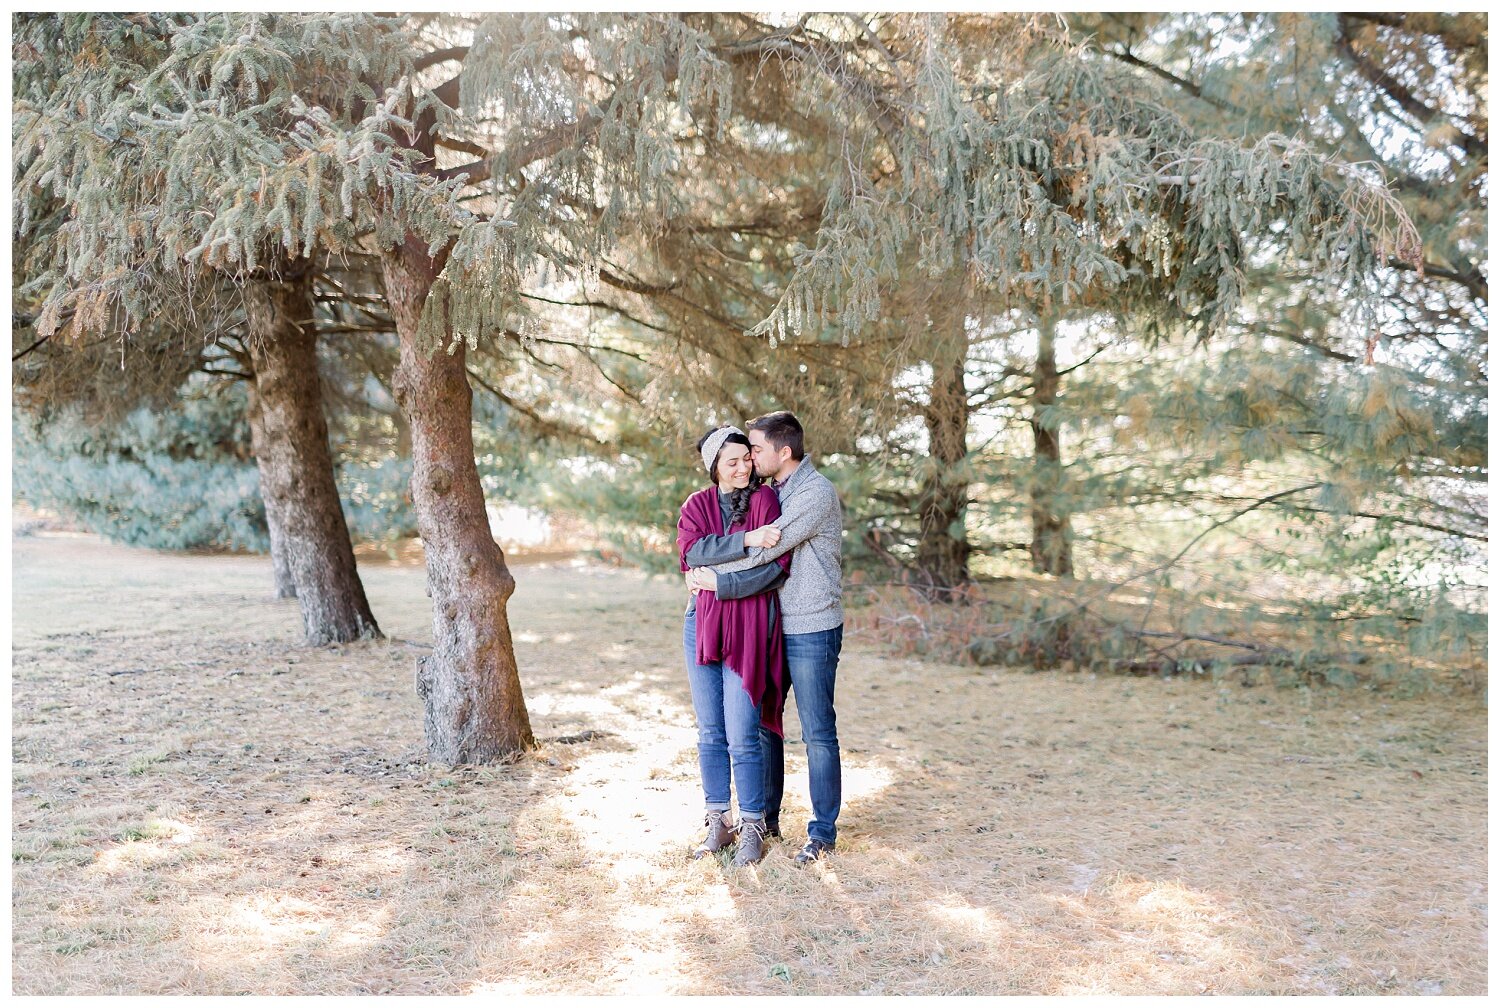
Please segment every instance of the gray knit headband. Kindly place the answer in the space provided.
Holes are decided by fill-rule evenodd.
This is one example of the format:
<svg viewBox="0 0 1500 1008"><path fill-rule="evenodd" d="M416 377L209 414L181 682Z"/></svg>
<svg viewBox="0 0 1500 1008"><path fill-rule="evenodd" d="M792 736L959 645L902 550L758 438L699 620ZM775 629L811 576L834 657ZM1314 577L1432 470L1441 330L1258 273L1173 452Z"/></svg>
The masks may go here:
<svg viewBox="0 0 1500 1008"><path fill-rule="evenodd" d="M737 434L745 438L744 432L733 426L724 426L712 432L704 442L702 448L702 460L712 479L718 479L714 471L714 463L720 450L731 434Z"/></svg>

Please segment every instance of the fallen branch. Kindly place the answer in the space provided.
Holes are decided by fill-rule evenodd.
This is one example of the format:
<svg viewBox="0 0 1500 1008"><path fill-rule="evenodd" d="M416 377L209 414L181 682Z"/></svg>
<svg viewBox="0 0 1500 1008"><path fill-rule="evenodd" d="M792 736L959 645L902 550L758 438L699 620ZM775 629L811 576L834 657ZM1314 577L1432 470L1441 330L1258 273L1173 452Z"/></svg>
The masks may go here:
<svg viewBox="0 0 1500 1008"><path fill-rule="evenodd" d="M1300 660L1291 652L1278 648L1279 653L1261 653L1237 656L1228 659L1192 658L1163 659L1156 661L1113 662L1109 664L1110 671L1141 675L1164 675L1208 669L1214 665L1236 667L1271 665L1278 666L1348 664L1363 664L1369 660L1364 652L1351 652L1326 655L1309 655Z"/></svg>

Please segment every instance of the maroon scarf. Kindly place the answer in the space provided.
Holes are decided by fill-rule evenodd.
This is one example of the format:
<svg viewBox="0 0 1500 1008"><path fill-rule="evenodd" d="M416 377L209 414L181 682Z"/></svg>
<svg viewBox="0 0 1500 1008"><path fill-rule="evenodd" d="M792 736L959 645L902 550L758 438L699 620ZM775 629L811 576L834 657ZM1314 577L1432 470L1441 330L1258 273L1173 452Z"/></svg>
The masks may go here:
<svg viewBox="0 0 1500 1008"><path fill-rule="evenodd" d="M783 736L782 721L786 678L783 638L779 607L773 620L771 614L771 591L743 599L719 600L713 592L701 591L696 596L696 638L697 662L702 665L723 662L739 676L749 696L759 701L762 725L779 736ZM682 507L678 525L677 542L682 571L687 571L686 556L693 544L706 535L719 535L758 528L780 517L779 500L774 490L764 484L752 495L747 514L731 528L725 531L716 486L710 486L691 495ZM791 565L789 552L775 561L785 570Z"/></svg>

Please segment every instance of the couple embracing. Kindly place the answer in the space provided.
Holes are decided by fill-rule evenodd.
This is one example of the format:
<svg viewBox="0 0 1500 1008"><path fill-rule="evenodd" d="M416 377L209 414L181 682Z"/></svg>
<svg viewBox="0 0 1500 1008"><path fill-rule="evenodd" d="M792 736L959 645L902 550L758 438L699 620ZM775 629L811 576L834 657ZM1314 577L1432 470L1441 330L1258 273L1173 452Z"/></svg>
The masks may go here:
<svg viewBox="0 0 1500 1008"><path fill-rule="evenodd" d="M709 431L696 446L711 485L691 495L682 506L678 524L678 554L692 596L685 615L683 643L697 725L707 836L692 856L701 857L737 843L734 865L750 865L764 858L769 838L781 838L779 822L784 780L783 712L789 691L795 694L807 754L812 815L807 840L793 859L798 865L818 860L834 847L841 800L841 777L834 705L834 687L843 634L840 577L842 517L836 489L804 456L802 426L792 414L781 410L748 422L748 433L731 426ZM731 814L731 781L738 800L738 822Z"/></svg>

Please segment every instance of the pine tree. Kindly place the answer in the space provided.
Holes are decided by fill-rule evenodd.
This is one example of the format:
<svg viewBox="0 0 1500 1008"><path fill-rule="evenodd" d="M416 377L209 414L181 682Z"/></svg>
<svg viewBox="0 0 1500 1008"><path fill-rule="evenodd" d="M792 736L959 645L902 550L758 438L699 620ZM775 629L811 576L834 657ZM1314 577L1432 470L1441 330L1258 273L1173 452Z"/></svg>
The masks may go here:
<svg viewBox="0 0 1500 1008"><path fill-rule="evenodd" d="M18 222L35 271L22 288L44 292L34 325L42 338L127 331L166 324L190 331L196 326L186 305L171 304L173 291L185 290L190 299L215 297L226 286L246 301L245 319L256 390L250 406L279 594L297 594L310 643L379 635L358 577L326 445L326 425L321 412L306 264L277 258L226 283L226 275L210 262L198 273L180 270L181 234L172 230L173 207L190 196L203 154L226 155L223 135L216 146L163 142L152 117L182 93L171 88L183 53L170 47L201 24L184 15L19 16L13 46L18 70L15 128L22 162ZM208 73L222 79L236 55L254 60L242 51ZM38 209L61 210L61 223L38 217ZM295 442L304 432L313 437L304 448ZM152 312L165 306L166 320Z"/></svg>
<svg viewBox="0 0 1500 1008"><path fill-rule="evenodd" d="M926 484L913 492L920 578L942 586L966 577L964 443L970 408L954 367L977 368L984 359L942 338L925 305L959 302L975 308L947 325L983 343L1019 316L1036 320L1030 424L1035 435L1037 467L1025 482L1036 516L1031 536L1037 569L1063 574L1069 569L1054 361L1042 331L1068 319L1114 310L1163 337L1224 332L1238 310L1255 263L1269 255L1299 256L1334 290L1369 301L1364 279L1389 251L1411 249L1414 237L1387 191L1292 139L1271 133L1248 145L1199 127L1161 107L1162 88L1058 37L1037 19L1009 16L891 17L872 23L841 16L807 16L787 28L740 18L773 58L756 73L764 93L737 87L733 107L749 129L780 130L779 151L765 152L700 131L683 156L689 194L742 154L763 165L778 155L783 207L814 207L776 237L793 248L791 262L754 237L779 215L745 197L756 176L748 169L731 183L707 183L720 214L697 214L690 204L651 240L630 245L646 281L633 285L679 325L721 324L752 305L763 317L751 328L775 354L828 358L827 346L862 352L921 369L931 382L918 413L926 429ZM757 264L732 277L704 263L703 248L717 242L728 256L754 249ZM723 335L718 360L731 367L758 352ZM769 305L740 294L751 275L776 295ZM1015 363L969 376L982 389L1009 375ZM711 283L729 287L728 296L703 290Z"/></svg>
<svg viewBox="0 0 1500 1008"><path fill-rule="evenodd" d="M681 399L749 414L772 393L746 388L759 375L788 376L774 393L794 403L836 386L830 371L883 378L866 397L844 391L861 417L892 414L892 381L912 370L929 377L907 400L931 414L919 445L939 462L903 491L921 512L915 550L944 582L965 577L972 481L953 479L950 463L977 457L967 438L979 390L1015 369L980 352L996 329L1118 312L1156 341L1223 332L1246 301L1248 280L1266 257L1293 256L1344 297L1359 300L1374 265L1415 249L1403 212L1384 189L1298 141L1272 134L1249 143L1200 127L1163 105L1161 85L1058 37L1041 18L807 15L788 25L741 15L522 15L396 19L249 15L196 18L176 34L168 69L139 88L135 134L156 150L209 151L213 171L170 171L158 215L129 222L155 253L230 272L263 268L271 244L291 256L349 253L378 256L401 355L393 387L410 426L415 507L427 551L438 647L421 672L432 752L445 761L493 760L531 742L504 609L514 582L488 535L471 431L471 356L486 342L512 339L523 348L538 335L525 295L564 279L642 298L671 321L657 351L692 345L697 360L648 382L639 398L647 411L664 411L672 382L704 382ZM92 289L62 285L41 311L129 309L138 294L127 277ZM703 263L707 227L766 257L745 270ZM858 430L829 428L829 441L860 459L880 452ZM791 169L762 179L721 156L757 144L756 161ZM315 97L283 87L310 58L321 74ZM1067 404L1034 402L1030 420L1047 430ZM1067 486L1044 491L1040 511L1063 518ZM973 310L953 311L954 294L973 291ZM898 304L922 313L886 318Z"/></svg>
<svg viewBox="0 0 1500 1008"><path fill-rule="evenodd" d="M1258 394L1233 396L1228 410L1209 410L1170 395L1155 410L1159 443L1192 444L1206 433L1244 459L1278 458L1280 470L1218 505L1225 517L1252 505L1317 552L1296 550L1304 572L1328 572L1307 617L1390 634L1430 652L1433 639L1466 640L1457 609L1483 607L1471 574L1486 536L1487 296L1485 220L1487 208L1486 20L1482 14L1340 14L1109 16L1080 22L1107 56L1167 84L1165 98L1185 117L1207 129L1298 132L1311 147L1387 179L1422 238L1422 255L1392 257L1374 274L1379 307L1366 319L1350 319L1336 292L1320 288L1298 260L1264 263L1257 271L1256 293L1230 335L1237 352L1202 377L1209 388L1252 368Z"/></svg>
<svg viewBox="0 0 1500 1008"><path fill-rule="evenodd" d="M1136 580L1161 562L1181 568L1180 548L1202 541L1192 533L1145 561L1161 507L1222 508L1210 518L1211 529L1226 529L1247 506L1295 515L1348 509L1376 474L1390 472L1390 451L1431 450L1452 441L1415 412L1410 397L1395 394L1389 381L1359 382L1357 396L1318 394L1296 411L1267 412L1267 393L1295 403L1306 368L1299 340L1318 313L1361 338L1349 351L1322 345L1357 364L1390 291L1367 282L1416 252L1407 212L1353 163L1359 156L1304 139L1288 140L1273 126L1250 130L1206 120L1177 105L1159 80L1125 78L1097 54L1050 50L1051 41L1014 62L1022 79L1068 73L1076 104L1100 106L1083 117L1089 140L1066 118L1042 136L1054 138L1052 183L1067 182L1055 205L1066 206L1090 172L1099 173L1105 207L1145 181L1169 198L1157 211L1147 202L1134 226L1145 229L1149 248L1118 259L1125 277L1067 296L1021 268L1010 274L1031 284L977 284L995 303L967 295L972 341L966 352L969 411L983 402L1030 433L1030 473L994 456L1016 445L1008 440L967 452L971 474L1002 489L983 488L986 529L1016 512L1003 490L1013 487L1027 504L1035 568L1064 573L1070 565L1074 515L1083 515L1097 572ZM770 290L785 304L797 263L778 269L782 249L800 236L814 247L826 215L817 208L813 228L784 212L808 204L792 182L839 176L839 157L819 162L808 151L828 148L826 121L804 111L832 105L840 111L826 119L851 131L867 123L849 109L923 108L914 101L849 102L881 93L883 67L900 67L909 49L894 18L880 52L872 47L863 63L850 59L834 97L801 95L784 148L801 155L792 171L779 164L784 209L770 215L727 183L698 184L718 213L685 212L635 252L634 276L604 282L655 306L650 323L672 331L662 350L674 355L693 342L692 328L713 327L714 364L674 371L674 385L703 385L674 399L700 423L732 404L761 401L769 389L825 388L831 359L841 367L881 350L901 349L928 386L916 417L957 396L940 394L927 326L913 325L921 300L904 290L916 275L941 297L961 291L942 271L913 271L900 243L885 244L910 194L893 183L890 207L867 197L870 246L889 256L888 283L874 285L882 310L850 334L837 319L791 299L786 332L775 331L774 355L823 370L798 382L733 338L726 323L758 306L754 287ZM1173 168L1130 176L1109 146L1144 129L1201 155L1194 171L1182 170L1183 156L1161 156ZM1327 466L1321 473L1302 468L1307 497L1287 496L1275 487L1235 494L1224 481L1243 480L1248 487L1290 476L1288 446L1301 441L1306 453L1299 462ZM700 166L746 157L770 160L750 144L718 144L698 138L707 152L686 162L695 179L715 177ZM1059 366L1059 339L1076 349L1080 322L1099 335L1098 359ZM992 20L967 17L947 26L975 52L995 39ZM1069 91L1038 84L1033 92L1017 86L1017 104L1045 126L1040 109ZM780 40L792 51L808 39L814 49L832 30L828 21L805 19ZM1035 339L1032 348L989 356L985 347L1008 331ZM932 463L935 430L911 446L927 456L928 466L913 465L908 473L955 471ZM871 154L865 173L873 193L896 174ZM878 138L834 147L835 151L885 152ZM784 72L786 92L825 79ZM848 427L847 397L832 396L830 414ZM1418 520L1441 528L1462 515L1433 513ZM886 342L891 327L923 334L922 338ZM925 220L911 234L942 236L941 224ZM1125 115L1124 129L1106 128L1093 117ZM855 416L892 415L866 399ZM1275 561L1273 552L1254 544L1256 566ZM730 270L701 264L749 260L756 265ZM1256 321L1274 312L1290 324L1269 328ZM858 51L858 42L835 34L844 55ZM873 397L893 398L889 383L871 385ZM733 108L743 110L752 98L737 88ZM852 452L866 468L880 451ZM930 521L916 538L927 543L939 523ZM1077 458L1064 460L1063 445L1076 443ZM845 247L830 247L826 262L837 262ZM1029 236L1001 233L999 238L1025 243ZM1122 569L1119 560L1133 548L1138 555ZM1014 548L1003 534L990 548ZM912 486L911 499L924 500L922 487ZM1194 395L1193 412L1185 411L1183 397ZM810 251L799 263L818 266ZM1393 512L1376 521L1403 522ZM1228 350L1221 369L1210 365ZM1254 395L1233 382L1254 384Z"/></svg>

